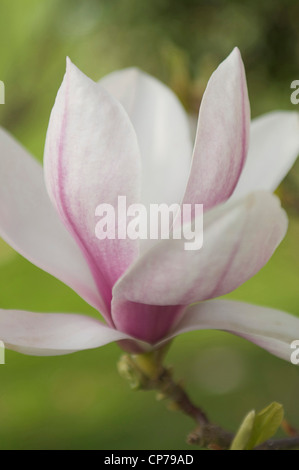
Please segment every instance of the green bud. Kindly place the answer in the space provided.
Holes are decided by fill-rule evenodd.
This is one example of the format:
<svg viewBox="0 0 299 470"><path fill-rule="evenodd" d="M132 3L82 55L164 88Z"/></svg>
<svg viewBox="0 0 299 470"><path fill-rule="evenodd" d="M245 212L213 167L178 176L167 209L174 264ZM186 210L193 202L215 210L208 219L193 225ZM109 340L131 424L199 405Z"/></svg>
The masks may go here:
<svg viewBox="0 0 299 470"><path fill-rule="evenodd" d="M245 450L251 437L254 425L256 414L254 410L251 410L246 416L240 426L231 445L230 451L231 450Z"/></svg>
<svg viewBox="0 0 299 470"><path fill-rule="evenodd" d="M231 445L230 450L252 450L275 435L283 420L284 412L283 406L275 402L274 402L257 414L252 410L244 419Z"/></svg>
<svg viewBox="0 0 299 470"><path fill-rule="evenodd" d="M264 409L256 416L255 420L252 434L248 444L248 448L252 449L256 447L274 436L279 428L283 420L284 415L284 411L283 406L278 403L274 402Z"/></svg>

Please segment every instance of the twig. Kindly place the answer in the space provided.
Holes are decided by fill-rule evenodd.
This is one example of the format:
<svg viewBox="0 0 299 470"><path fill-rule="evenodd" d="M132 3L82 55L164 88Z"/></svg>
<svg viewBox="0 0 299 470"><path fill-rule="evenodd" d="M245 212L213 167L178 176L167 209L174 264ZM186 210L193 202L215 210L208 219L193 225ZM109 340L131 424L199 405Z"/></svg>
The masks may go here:
<svg viewBox="0 0 299 470"><path fill-rule="evenodd" d="M121 375L130 381L132 388L144 390L154 390L158 392L157 398L168 400L170 409L180 411L194 420L197 425L196 429L188 435L187 442L190 444L215 450L229 450L234 437L234 434L215 424L211 423L204 411L193 403L180 383L174 381L172 375L172 369L163 367L159 361L155 362L152 355L138 355L134 356L126 355L121 358L118 367ZM299 436L275 440L269 440L259 446L254 450L290 450L299 448Z"/></svg>
<svg viewBox="0 0 299 470"><path fill-rule="evenodd" d="M269 440L257 447L255 450L292 450L298 448L299 448L299 436L295 437L288 438L273 440Z"/></svg>

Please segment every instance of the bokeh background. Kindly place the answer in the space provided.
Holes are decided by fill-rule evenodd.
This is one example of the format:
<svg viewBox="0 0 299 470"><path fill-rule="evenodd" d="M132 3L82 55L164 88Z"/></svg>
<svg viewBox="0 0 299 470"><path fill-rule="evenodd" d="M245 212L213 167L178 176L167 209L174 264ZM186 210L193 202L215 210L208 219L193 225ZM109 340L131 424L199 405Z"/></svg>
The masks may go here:
<svg viewBox="0 0 299 470"><path fill-rule="evenodd" d="M241 1L204 0L85 0L0 0L0 78L6 84L6 104L0 106L0 124L9 130L41 161L50 111L63 76L66 55L88 75L95 80L113 70L135 65L158 77L174 90L190 113L196 113L207 81L214 68L226 57L236 44L241 50L246 68L253 117L275 109L297 110L290 102L290 82L299 78L299 3L292 0L245 0ZM116 363L121 351L113 344L100 349L54 358L27 357L10 351L6 351L6 365L0 365L0 449L189 449L184 439L194 424L179 414L166 410L163 403L157 402L153 393L133 392L117 374ZM235 430L245 413L253 408L260 409L275 399L284 404L288 420L299 428L299 368L283 362L244 340L219 332L188 333L175 340L167 360L175 367L177 378L182 378L193 399L204 407L214 421ZM278 191L290 218L289 232L273 258L261 272L229 297L283 309L299 316L299 164L296 164ZM38 311L62 311L95 314L74 292L15 253L0 240L0 308L17 308Z"/></svg>

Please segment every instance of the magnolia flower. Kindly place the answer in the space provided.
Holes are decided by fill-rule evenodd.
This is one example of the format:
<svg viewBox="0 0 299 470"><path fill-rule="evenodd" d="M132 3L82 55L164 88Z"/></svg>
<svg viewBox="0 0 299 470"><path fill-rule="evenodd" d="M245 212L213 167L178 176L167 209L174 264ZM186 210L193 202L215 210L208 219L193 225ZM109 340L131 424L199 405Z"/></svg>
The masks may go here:
<svg viewBox="0 0 299 470"><path fill-rule="evenodd" d="M272 193L292 165L299 151L299 129L297 112L273 112L253 121L250 128L250 111L244 70L240 52L236 48L212 75L202 101L193 153L189 136L188 119L180 103L168 88L155 79L135 69L128 69L113 73L96 83L89 79L68 60L66 73L51 114L44 154L44 180L41 166L2 129L0 135L0 234L11 246L33 263L65 283L102 314L106 322L78 314L38 313L10 310L0 310L0 337L8 348L27 354L40 355L58 355L101 346L117 340L129 351L143 351L157 348L177 335L189 330L214 329L225 330L247 339L280 357L290 360L290 342L299 337L299 319L280 311L227 300L210 300L232 291L257 273L267 262L285 235L287 227L287 218L278 200ZM103 202L116 206L118 195L126 195L128 203L204 203L204 246L199 251L185 251L181 239L160 240L148 245L132 239L98 240L95 236L95 207Z"/></svg>

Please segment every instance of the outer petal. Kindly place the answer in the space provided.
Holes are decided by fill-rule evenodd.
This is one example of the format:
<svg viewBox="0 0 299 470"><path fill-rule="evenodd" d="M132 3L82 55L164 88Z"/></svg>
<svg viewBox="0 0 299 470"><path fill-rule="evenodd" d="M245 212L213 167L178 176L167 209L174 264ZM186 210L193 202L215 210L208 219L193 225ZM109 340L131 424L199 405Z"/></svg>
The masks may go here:
<svg viewBox="0 0 299 470"><path fill-rule="evenodd" d="M204 218L204 237L203 246L200 250L192 251L184 251L185 239L179 239L163 240L143 255L119 281L114 288L113 296L117 299L156 305L185 305L198 301L216 297L227 293L235 289L259 271L267 262L284 236L287 228L287 218L277 197L265 192L253 193L242 200L224 204L207 213ZM121 311L114 311L113 316L116 326L120 320Z"/></svg>
<svg viewBox="0 0 299 470"><path fill-rule="evenodd" d="M188 119L184 110L178 99L169 88L151 76L134 68L130 68L119 72L115 72L103 78L100 82L124 107L132 122L137 135L142 157L142 202L147 205L151 203L180 203L186 186L190 169L192 149Z"/></svg>
<svg viewBox="0 0 299 470"><path fill-rule="evenodd" d="M232 197L239 197L255 190L267 190L274 191L293 165L299 153L299 114L296 112L285 112L271 112L252 121L249 152L244 168L237 186Z"/></svg>
<svg viewBox="0 0 299 470"><path fill-rule="evenodd" d="M260 346L275 355L290 362L290 357L292 352L290 345L294 340L299 338L299 319L293 316L281 311L234 301L222 300L214 300L191 306L187 309L186 314L174 330L165 340L166 341L173 337L188 331L206 329L217 329L227 331L242 337Z"/></svg>
<svg viewBox="0 0 299 470"><path fill-rule="evenodd" d="M239 51L236 47L229 56L218 68L211 77L203 97L200 109L197 132L194 150L192 167L183 203L203 203L206 210L228 199L236 186L246 159L248 146L250 122L250 111L244 67Z"/></svg>
<svg viewBox="0 0 299 470"><path fill-rule="evenodd" d="M110 239L98 240L95 235L95 228L98 220L95 215L96 206L105 203L116 207L119 195L126 196L128 205L139 201L139 192L140 160L136 136L129 120L122 107L102 88L89 79L68 60L66 74L52 111L45 147L45 175L48 190L62 220L79 245L90 267L97 284L108 307L110 303L112 286L138 254L138 242L128 239Z"/></svg>
<svg viewBox="0 0 299 470"><path fill-rule="evenodd" d="M115 330L90 317L74 314L44 314L13 310L0 310L0 337L7 348L26 354L40 356L62 355L85 349L97 348L111 342L126 339L132 339L127 335Z"/></svg>
<svg viewBox="0 0 299 470"><path fill-rule="evenodd" d="M34 264L56 277L71 287L96 308L103 309L103 302L94 282L88 266L80 250L60 220L50 201L45 187L41 165L34 159L4 130L0 128L0 235L16 250Z"/></svg>

